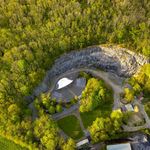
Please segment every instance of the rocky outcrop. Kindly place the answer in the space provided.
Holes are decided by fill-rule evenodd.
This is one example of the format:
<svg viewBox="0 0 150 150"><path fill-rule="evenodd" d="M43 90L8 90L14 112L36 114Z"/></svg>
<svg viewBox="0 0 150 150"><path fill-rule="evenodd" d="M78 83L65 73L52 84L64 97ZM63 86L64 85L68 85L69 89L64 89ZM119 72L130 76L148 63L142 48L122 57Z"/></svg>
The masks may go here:
<svg viewBox="0 0 150 150"><path fill-rule="evenodd" d="M138 54L123 48L111 47L96 46L92 46L84 49L83 50L73 51L67 54L62 55L61 57L56 60L54 65L53 66L48 72L42 84L35 90L34 95L36 95L41 91L46 91L48 87L49 82L55 77L58 76L63 73L70 70L80 68L97 68L101 69L105 71L113 72L119 76L128 77L134 74L139 68L141 66L146 63L150 63L149 59L144 56L140 54Z"/></svg>

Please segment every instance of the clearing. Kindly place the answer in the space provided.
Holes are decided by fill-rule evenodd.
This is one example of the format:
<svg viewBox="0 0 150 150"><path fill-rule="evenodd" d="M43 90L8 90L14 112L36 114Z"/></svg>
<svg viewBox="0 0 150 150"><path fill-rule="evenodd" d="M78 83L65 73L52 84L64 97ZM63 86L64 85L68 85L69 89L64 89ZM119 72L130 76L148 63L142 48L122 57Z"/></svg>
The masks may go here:
<svg viewBox="0 0 150 150"><path fill-rule="evenodd" d="M74 116L72 115L65 117L64 118L57 121L59 127L70 137L76 140L77 139L79 139L84 135L79 123L78 119Z"/></svg>

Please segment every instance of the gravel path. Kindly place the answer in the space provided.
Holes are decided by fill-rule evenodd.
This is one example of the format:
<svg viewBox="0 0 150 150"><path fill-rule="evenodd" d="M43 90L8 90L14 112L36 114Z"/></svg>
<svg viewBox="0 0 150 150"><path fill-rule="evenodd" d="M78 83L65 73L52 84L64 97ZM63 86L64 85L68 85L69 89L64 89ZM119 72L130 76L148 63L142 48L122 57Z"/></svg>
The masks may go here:
<svg viewBox="0 0 150 150"><path fill-rule="evenodd" d="M134 100L133 104L136 105L138 105L140 112L143 116L146 122L144 125L135 127L132 127L125 125L122 126L124 130L124 131L129 132L133 132L138 131L142 129L150 128L150 119L146 112L145 111L144 106L142 105L143 104L138 101L138 100Z"/></svg>

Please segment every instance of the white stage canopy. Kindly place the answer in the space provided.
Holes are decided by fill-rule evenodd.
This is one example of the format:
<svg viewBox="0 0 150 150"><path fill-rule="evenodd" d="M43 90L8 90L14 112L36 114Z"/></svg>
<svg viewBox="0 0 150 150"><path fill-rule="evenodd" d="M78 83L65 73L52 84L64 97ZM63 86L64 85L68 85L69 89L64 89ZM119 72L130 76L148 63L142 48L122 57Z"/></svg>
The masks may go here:
<svg viewBox="0 0 150 150"><path fill-rule="evenodd" d="M67 86L73 82L74 81L67 78L64 78L60 79L57 83L57 90L63 88Z"/></svg>

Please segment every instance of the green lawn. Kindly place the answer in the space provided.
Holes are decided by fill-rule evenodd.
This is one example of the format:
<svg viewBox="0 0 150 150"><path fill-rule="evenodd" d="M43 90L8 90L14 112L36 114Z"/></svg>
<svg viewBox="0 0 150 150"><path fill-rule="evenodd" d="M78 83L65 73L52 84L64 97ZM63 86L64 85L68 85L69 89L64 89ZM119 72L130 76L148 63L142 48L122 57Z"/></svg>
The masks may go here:
<svg viewBox="0 0 150 150"><path fill-rule="evenodd" d="M78 120L75 116L71 115L69 116L68 116L64 118L57 121L59 127L70 137L71 137L76 140L76 139L80 139L83 135L83 132L81 128Z"/></svg>
<svg viewBox="0 0 150 150"><path fill-rule="evenodd" d="M27 149L20 146L9 140L7 140L7 139L0 136L0 150L27 150Z"/></svg>
<svg viewBox="0 0 150 150"><path fill-rule="evenodd" d="M149 117L150 117L150 102L148 102L144 104L144 106L145 110Z"/></svg>
<svg viewBox="0 0 150 150"><path fill-rule="evenodd" d="M107 104L109 105L101 106L100 106L94 110L89 112L80 113L85 129L86 128L91 125L92 125L93 121L95 121L97 117L105 117L109 116L112 110L112 104Z"/></svg>

